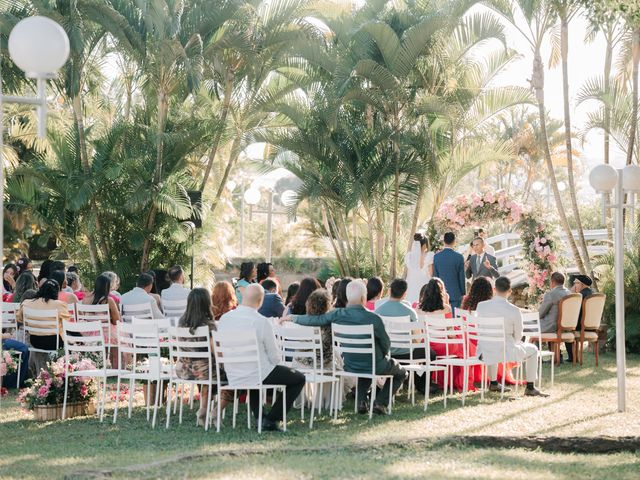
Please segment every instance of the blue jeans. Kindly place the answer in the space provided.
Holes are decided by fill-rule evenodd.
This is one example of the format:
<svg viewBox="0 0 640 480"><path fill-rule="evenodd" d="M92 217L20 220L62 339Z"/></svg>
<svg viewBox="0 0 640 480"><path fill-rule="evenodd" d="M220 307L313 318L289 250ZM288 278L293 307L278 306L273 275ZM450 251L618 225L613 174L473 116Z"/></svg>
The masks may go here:
<svg viewBox="0 0 640 480"><path fill-rule="evenodd" d="M3 350L14 350L22 353L21 363L19 372L10 374L3 377L2 381L2 385L7 388L15 388L17 380L19 374L20 382L20 388L25 387L24 383L27 378L29 362L29 357L30 353L27 345L14 339L4 339L2 343Z"/></svg>

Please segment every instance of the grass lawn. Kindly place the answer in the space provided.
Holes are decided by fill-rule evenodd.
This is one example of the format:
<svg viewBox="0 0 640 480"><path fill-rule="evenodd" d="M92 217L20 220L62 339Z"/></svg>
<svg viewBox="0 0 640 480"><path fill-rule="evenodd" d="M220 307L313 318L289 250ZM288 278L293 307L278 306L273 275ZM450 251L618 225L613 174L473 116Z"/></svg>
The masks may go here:
<svg viewBox="0 0 640 480"><path fill-rule="evenodd" d="M121 416L114 427L109 416L102 425L96 418L77 418L62 422L36 423L17 406L14 395L2 400L0 411L0 478L179 478L188 477L211 478L346 478L501 478L525 479L550 478L640 478L640 452L604 455L548 452L521 448L515 442L513 448L473 447L456 444L450 437L466 436L567 437L640 436L640 356L628 356L628 411L622 415L616 411L615 357L603 354L599 369L594 367L592 356L586 354L583 368L564 365L557 369L555 386L550 389L548 366L545 371L544 390L552 395L548 398L520 398L501 402L495 393L481 401L478 395L472 395L464 409L457 398L451 399L445 411L440 397L434 397L426 415L420 406L411 406L404 396L396 402L392 416L368 418L345 411L336 421L320 416L311 432L296 412L292 414L288 432L259 434L246 428L245 410L241 407L237 428L232 430L228 419L220 434L195 427L195 413L186 408L185 422L180 426L173 418L170 430L165 430L163 424L152 430L142 408L137 408L132 419Z"/></svg>

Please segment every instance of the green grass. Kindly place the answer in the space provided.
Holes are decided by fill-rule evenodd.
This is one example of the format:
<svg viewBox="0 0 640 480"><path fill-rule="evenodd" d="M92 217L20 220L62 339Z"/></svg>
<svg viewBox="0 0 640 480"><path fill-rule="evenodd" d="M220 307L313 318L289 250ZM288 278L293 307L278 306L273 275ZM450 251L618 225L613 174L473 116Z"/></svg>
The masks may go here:
<svg viewBox="0 0 640 480"><path fill-rule="evenodd" d="M401 396L391 417L374 417L373 422L351 411L342 413L336 422L322 415L309 432L307 421L302 422L297 411L293 413L288 432L259 434L246 428L246 417L242 408L235 431L227 418L221 434L195 427L195 414L187 408L184 423L179 425L173 416L170 430L165 430L163 422L154 430L147 424L143 408L137 408L131 421L123 414L113 426L110 415L102 425L97 418L80 418L39 424L16 405L15 394L3 400L0 409L0 478L91 478L107 476L118 478L212 478L233 476L237 478L405 478L409 477L456 478L604 478L638 478L640 458L637 452L602 455L558 454L520 448L506 449L464 447L441 442L445 437L482 435L499 436L640 436L640 356L628 357L628 412L621 414L616 412L615 365L613 356L604 354L599 368L594 368L592 357L586 355L585 367L579 368L564 365L558 369L554 388L549 388L549 372L545 371L545 389L552 395L548 398L522 398L500 402L498 396L491 395L482 402L478 395L471 395L464 409L457 398L452 399L445 410L439 397L434 398L426 415L418 404L414 407Z"/></svg>

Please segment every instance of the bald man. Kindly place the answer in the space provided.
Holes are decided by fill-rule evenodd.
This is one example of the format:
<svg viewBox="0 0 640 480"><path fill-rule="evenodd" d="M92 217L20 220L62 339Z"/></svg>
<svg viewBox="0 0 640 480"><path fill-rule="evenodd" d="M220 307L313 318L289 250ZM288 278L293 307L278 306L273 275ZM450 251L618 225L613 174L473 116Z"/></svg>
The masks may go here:
<svg viewBox="0 0 640 480"><path fill-rule="evenodd" d="M366 309L367 293L366 287L361 281L352 281L347 285L346 292L348 303L346 308L336 309L326 314L320 315L291 315L292 320L300 325L323 326L328 325L333 322L343 325L373 325L375 345L375 374L380 375L393 375L393 387L390 393L390 382L386 382L383 389L378 388L373 408L374 413L387 414L387 407L390 394L395 395L408 374L397 361L390 356L390 341L380 316ZM357 373L372 373L371 357L367 355L348 353L344 353L345 371ZM371 383L369 378L358 378L358 413L367 413L369 409L367 405L366 396Z"/></svg>
<svg viewBox="0 0 640 480"><path fill-rule="evenodd" d="M286 408L288 412L305 385L305 376L296 370L279 364L281 360L281 352L276 344L273 329L270 321L258 312L264 298L264 290L260 284L251 284L246 287L242 299L242 304L235 309L223 315L220 319L218 326L218 332L255 332L258 343L260 359L260 369L258 373L254 362L245 364L240 363L225 365L225 371L230 385L254 384L261 380L263 384L286 385L286 400L280 391L277 396L276 401L268 414L263 416L262 429L268 431L281 431L279 424L282 420L282 402L286 401ZM251 391L249 395L249 402L254 416L258 419L259 407L259 399L257 391Z"/></svg>

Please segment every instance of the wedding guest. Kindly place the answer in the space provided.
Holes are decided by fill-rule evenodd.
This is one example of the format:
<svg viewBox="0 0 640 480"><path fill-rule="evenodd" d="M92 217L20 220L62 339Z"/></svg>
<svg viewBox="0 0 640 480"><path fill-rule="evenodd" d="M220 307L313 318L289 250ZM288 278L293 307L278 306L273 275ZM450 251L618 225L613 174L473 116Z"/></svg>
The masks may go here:
<svg viewBox="0 0 640 480"><path fill-rule="evenodd" d="M171 283L170 287L161 291L161 301L166 301L187 300L190 290L184 286L185 278L184 269L180 266L176 265L169 269L168 273Z"/></svg>
<svg viewBox="0 0 640 480"><path fill-rule="evenodd" d="M444 242L445 246L443 250L434 255L434 274L443 281L450 298L450 304L452 308L460 307L462 298L465 293L466 285L465 287L464 257L459 253L454 250L456 239L454 233L448 232L444 234Z"/></svg>
<svg viewBox="0 0 640 480"><path fill-rule="evenodd" d="M559 310L558 307L560 300L571 293L564 285L565 281L565 276L559 272L555 272L551 274L550 283L550 290L544 294L543 300L538 309L540 321L541 333L557 333L557 322Z"/></svg>
<svg viewBox="0 0 640 480"><path fill-rule="evenodd" d="M61 287L58 299L62 301L68 305L71 304L78 304L78 298L72 293L70 293L65 290L67 287L67 281L65 272L61 270L51 271L50 278L56 281Z"/></svg>
<svg viewBox="0 0 640 480"><path fill-rule="evenodd" d="M484 240L480 237L476 237L472 242L472 246L474 254L465 262L465 267L466 277L475 279L481 277L486 277L495 278L499 277L498 267L496 262L496 258L485 251L485 245Z"/></svg>
<svg viewBox="0 0 640 480"><path fill-rule="evenodd" d="M285 303L286 306L289 307L298 290L300 286L299 282L294 282L289 285L287 292Z"/></svg>
<svg viewBox="0 0 640 480"><path fill-rule="evenodd" d="M476 310L478 303L489 300L493 298L493 287L490 281L485 277L478 277L473 281L468 295L463 298L461 309L472 312Z"/></svg>
<svg viewBox="0 0 640 480"><path fill-rule="evenodd" d="M53 270L51 269L52 263L53 265L53 260L49 259L45 259L47 260L44 260L40 267L40 268L37 279L39 286L46 280L49 278L50 274Z"/></svg>
<svg viewBox="0 0 640 480"><path fill-rule="evenodd" d="M404 317L409 316L411 322L416 322L418 319L415 310L409 306L405 300L407 295L408 285L406 281L397 277L390 283L390 296L389 300L375 310L376 314L382 317ZM414 349L412 358L408 349L402 348L390 348L391 357L397 360L419 359L425 358L425 348L420 348ZM415 381L416 388L420 393L425 393L426 379L426 375L416 376ZM435 361L436 357L435 351L430 350L430 359Z"/></svg>
<svg viewBox="0 0 640 480"><path fill-rule="evenodd" d="M120 286L120 278L115 272L111 271L107 271L102 273L109 278L111 282L110 289L111 290L109 295L113 298L117 305L119 304L121 299L121 295L118 290Z"/></svg>
<svg viewBox="0 0 640 480"><path fill-rule="evenodd" d="M5 293L13 293L16 285L16 280L18 273L18 269L15 264L10 263L4 266L3 273L3 285Z"/></svg>
<svg viewBox="0 0 640 480"><path fill-rule="evenodd" d="M306 304L306 315L322 315L326 313L331 309L332 299L327 290L322 288L320 288L311 293L308 298ZM321 329L323 352L323 360L322 364L317 366L328 371L332 369L332 335L330 326L323 326ZM319 363L319 358L316 359Z"/></svg>
<svg viewBox="0 0 640 480"><path fill-rule="evenodd" d="M383 292L384 287L382 280L378 277L372 277L367 280L366 288L367 286L367 301L365 307L366 308L371 311L374 311L376 307L376 302L381 299Z"/></svg>
<svg viewBox="0 0 640 480"><path fill-rule="evenodd" d="M83 305L108 305L109 309L109 337L106 341L114 345L117 344L117 325L121 318L118 306L110 294L111 290L111 279L106 275L102 274L96 277L93 291L86 294L81 303ZM118 362L118 350L117 346L110 347L110 361L112 366L116 366Z"/></svg>
<svg viewBox="0 0 640 480"><path fill-rule="evenodd" d="M593 280L588 275L576 275L574 278L573 288L571 290L572 293L580 293L584 299L593 294L593 291L591 287L593 284ZM565 343L568 354L568 362L573 363L573 343ZM576 331L580 331L582 322L582 307L581 307L576 327Z"/></svg>
<svg viewBox="0 0 640 480"><path fill-rule="evenodd" d="M487 243L487 234L484 228L477 228L474 232L474 237L479 237L483 239L485 252L494 257L495 257L495 251L494 247Z"/></svg>
<svg viewBox="0 0 640 480"><path fill-rule="evenodd" d="M38 289L37 281L34 275L29 271L19 275L16 281L16 285L13 293L8 295L9 296L4 301L16 303L20 303L24 298L33 298ZM33 295L30 297L26 295L26 291Z"/></svg>
<svg viewBox="0 0 640 480"><path fill-rule="evenodd" d="M315 278L307 277L300 282L300 286L290 305L288 314L292 314L301 315L306 313L306 301L313 292L321 287L320 283Z"/></svg>
<svg viewBox="0 0 640 480"><path fill-rule="evenodd" d="M74 294L78 300L82 300L85 296L85 292L83 291L83 287L80 281L80 279L77 273L68 271L66 275L68 288Z"/></svg>
<svg viewBox="0 0 640 480"><path fill-rule="evenodd" d="M272 280L268 278L261 283L265 291L265 296L262 305L258 311L262 315L268 318L274 317L279 318L283 315L285 308L282 298L278 292L278 285Z"/></svg>
<svg viewBox="0 0 640 480"><path fill-rule="evenodd" d="M216 321L220 319L222 315L236 308L238 304L233 286L230 282L220 281L215 284L212 291L212 297L211 301L213 314Z"/></svg>
<svg viewBox="0 0 640 480"><path fill-rule="evenodd" d="M495 281L495 295L493 299L479 303L476 310L479 317L499 317L504 320L505 336L504 350L507 362L523 362L526 381L525 396L546 396L534 387L537 376L538 356L538 349L535 344L522 342L523 330L523 323L522 314L519 308L507 301L512 292L510 278L502 276ZM478 341L476 354L488 365L488 374L490 382L490 391L501 391L497 381L498 364L503 361L503 347L500 343Z"/></svg>
<svg viewBox="0 0 640 480"><path fill-rule="evenodd" d="M377 375L393 375L393 387L388 380L382 389L378 388L373 408L374 413L386 414L389 395L395 395L407 376L406 370L394 359L390 357L390 341L380 316L365 309L366 298L367 294L366 286L360 281L350 281L346 286L347 308L338 308L324 315L292 315L291 320L302 325L321 326L329 325L333 322L343 325L373 325L375 348L375 365L371 365L371 357L352 353L344 353L343 358L345 371L365 373L371 373L372 367ZM358 378L358 413L368 413L366 398L367 392L371 384L371 379L365 378Z"/></svg>
<svg viewBox="0 0 640 480"><path fill-rule="evenodd" d="M196 329L203 326L207 326L210 332L216 330L212 306L211 294L205 288L195 288L189 292L187 299L187 306L185 311L178 321L178 326L182 328L189 328L190 334L194 334ZM215 357L209 359L203 358L180 358L176 364L176 374L179 379L190 380L207 381L209 377L209 368L211 368L211 375L215 382L216 378ZM197 413L197 426L205 426L206 420L207 407L209 400L209 389L207 385L200 386L200 407ZM221 396L221 408L225 408L228 398L224 392ZM207 351L201 347L183 348L184 351ZM191 339L181 339L187 341ZM197 338L192 341L200 340ZM213 353L213 344L211 349Z"/></svg>
<svg viewBox="0 0 640 480"><path fill-rule="evenodd" d="M242 296L247 286L255 282L257 277L257 268L253 262L243 262L240 267L240 276L236 284L236 293L237 299L239 304L242 304Z"/></svg>
<svg viewBox="0 0 640 480"><path fill-rule="evenodd" d="M158 291L158 287L156 277L157 279L156 272L153 270L149 270L149 271L145 273L149 274L152 277L153 281L151 290L148 294L153 297L156 301L157 305L159 309L162 309L161 297L159 293L157 293ZM167 284L168 283L167 287L170 286L170 282L168 280Z"/></svg>
<svg viewBox="0 0 640 480"><path fill-rule="evenodd" d="M280 431L279 423L282 419L284 401L286 412L290 410L293 403L305 386L305 376L298 371L279 364L281 359L281 353L276 343L271 322L257 311L262 303L264 295L264 289L258 284L247 285L243 294L243 303L234 310L222 315L218 327L219 332L246 332L255 331L258 341L260 360L260 371L256 370L255 365L235 363L227 365L225 369L230 384L246 385L255 383L261 379L263 384L286 385L286 395L284 399L282 392L278 392L276 400L268 414L263 415L262 429L268 431ZM258 418L259 397L256 391L249 391L249 403L254 416Z"/></svg>
<svg viewBox="0 0 640 480"><path fill-rule="evenodd" d="M348 303L346 292L348 284L352 282L353 279L349 277L346 277L341 279L337 286L336 295L334 298L334 308L345 308Z"/></svg>
<svg viewBox="0 0 640 480"><path fill-rule="evenodd" d="M437 314L450 315L452 311L451 307L445 286L441 279L436 277L431 279L421 290L419 308L422 312L430 314Z"/></svg>
<svg viewBox="0 0 640 480"><path fill-rule="evenodd" d="M277 293L282 295L282 291L281 284L276 274L275 269L272 263L268 262L263 262L258 264L256 269L257 275L257 283L261 284L267 279L271 280L276 284L277 288Z"/></svg>
<svg viewBox="0 0 640 480"><path fill-rule="evenodd" d="M33 268L33 263L28 257L24 256L17 260L16 265L18 269L18 276L26 272L32 272Z"/></svg>
<svg viewBox="0 0 640 480"><path fill-rule="evenodd" d="M138 277L135 287L130 291L125 293L121 296L120 303L122 307L133 305L149 304L151 309L153 318L155 319L164 317L163 313L160 310L155 299L150 294L153 283L153 277L146 273L141 273Z"/></svg>
<svg viewBox="0 0 640 480"><path fill-rule="evenodd" d="M59 348L64 345L63 339L62 322L70 318L67 304L59 300L60 286L55 280L46 279L39 288L36 296L32 299L23 300L19 308L16 313L16 321L22 325L24 316L24 308L40 310L58 310L59 332ZM43 335L36 332L30 332L30 343L34 348L46 350L55 350L57 335Z"/></svg>

